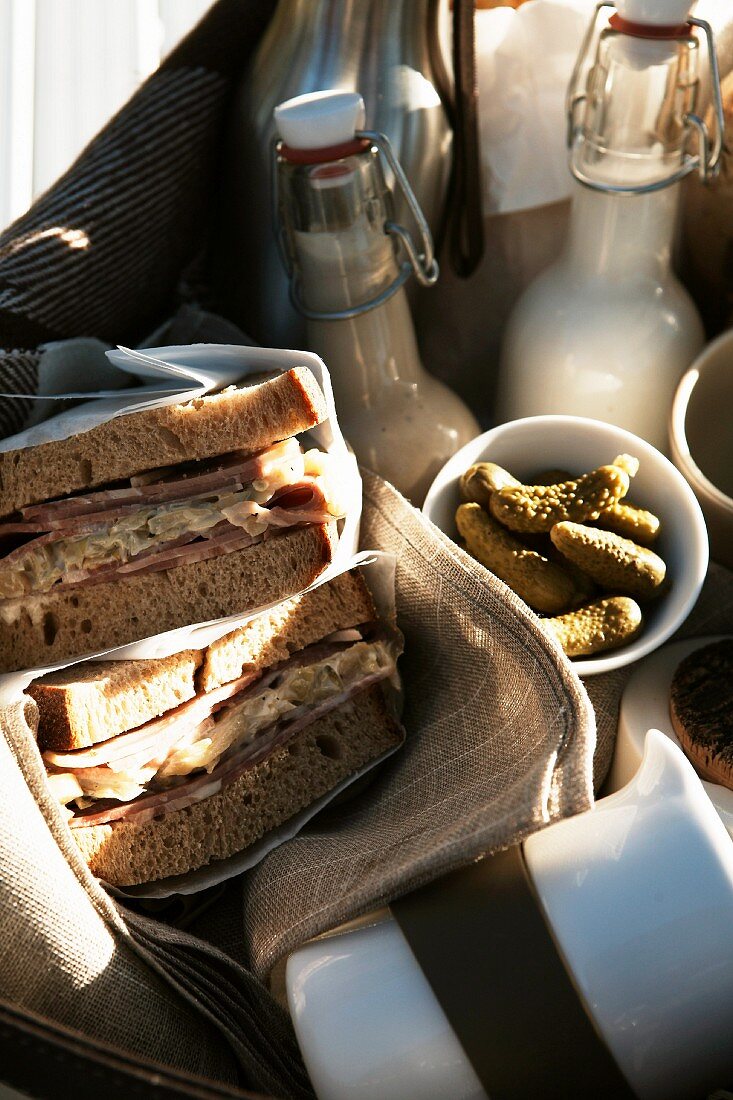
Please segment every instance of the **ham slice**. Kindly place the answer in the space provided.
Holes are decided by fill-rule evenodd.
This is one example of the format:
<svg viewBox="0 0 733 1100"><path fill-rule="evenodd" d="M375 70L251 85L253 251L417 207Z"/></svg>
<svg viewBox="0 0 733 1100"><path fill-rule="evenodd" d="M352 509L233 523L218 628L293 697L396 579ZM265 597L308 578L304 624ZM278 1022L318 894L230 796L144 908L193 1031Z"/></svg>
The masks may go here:
<svg viewBox="0 0 733 1100"><path fill-rule="evenodd" d="M343 691L311 707L304 706L260 733L254 741L236 751L218 764L210 774L203 773L169 789L140 796L129 803L121 804L109 799L105 805L100 804L76 811L69 823L72 829L134 819L140 823L192 805L212 795L264 760L277 748L318 719L392 674L392 668L384 668L361 679Z"/></svg>
<svg viewBox="0 0 733 1100"><path fill-rule="evenodd" d="M222 514L232 524L236 526L236 518L261 518L272 526L285 527L301 523L325 523L334 518L328 510L322 488L314 481L306 483L299 483L292 488L292 501L289 486L287 499L277 495L272 499L285 499L286 503L272 508L259 505L252 501L245 501L223 510ZM87 534L103 533L118 516L141 509L140 503L133 505L66 520L67 526L49 531L13 550L2 558L2 563L13 563L38 547L67 538ZM209 538L227 524L222 524L203 532L193 532L158 550L162 552L175 545L181 545L198 537ZM153 550L139 553L130 564L159 551ZM126 571L133 571L123 564L120 569ZM11 524L7 527L23 527L23 524ZM89 576L87 571L83 579Z"/></svg>
<svg viewBox="0 0 733 1100"><path fill-rule="evenodd" d="M163 746L167 752L182 737L193 730L228 703L237 704L266 690L284 672L321 661L363 639L358 629L339 632L349 637L334 636L304 648L282 662L263 673L252 671L218 688L189 700L163 715L141 726L86 749L58 752L48 750L42 755L46 765L66 771L76 771L105 765L116 771L124 771L144 765L160 755Z"/></svg>
<svg viewBox="0 0 733 1100"><path fill-rule="evenodd" d="M0 560L0 567L18 567L25 556L44 546L85 535L105 534L113 522L121 516L172 500L193 500L227 487L241 490L244 481L258 485L286 465L293 474L302 473L303 457L297 440L291 438L246 459L231 455L214 470L183 475L164 471L166 479L128 488L110 490L24 509L22 515L32 517L20 523L6 525L6 533L24 533L9 530L15 527L43 528L45 532L16 548ZM303 475L291 485L283 486L275 492L266 506L253 501L241 501L220 511L222 520L207 530L185 533L174 540L145 549L126 561L108 561L92 568L56 569L50 573L44 587L38 586L29 593L63 590L130 574L164 570L201 561L246 548L277 530L304 524L324 524L335 518L329 509L321 478ZM20 598L12 586L13 599ZM63 556L63 547L54 552Z"/></svg>
<svg viewBox="0 0 733 1100"><path fill-rule="evenodd" d="M138 574L169 569L180 565L203 561L229 553L247 548L263 540L261 536L251 536L237 528L229 528L216 537L165 548L157 552L147 552L137 556L116 569L115 574L123 576L134 573Z"/></svg>
<svg viewBox="0 0 733 1100"><path fill-rule="evenodd" d="M242 501L222 511L231 524L242 525L249 519L259 519L271 526L283 528L300 524L324 524L335 518L329 509L323 488L318 478L304 478L299 482L276 492L265 507L253 501Z"/></svg>
<svg viewBox="0 0 733 1100"><path fill-rule="evenodd" d="M54 531L47 532L15 549L3 557L0 565L4 565L7 563L13 563L21 559L28 553L34 549L58 540L71 532L65 532L61 533ZM98 524L96 529L99 533L105 530L105 524Z"/></svg>
<svg viewBox="0 0 733 1100"><path fill-rule="evenodd" d="M140 747L135 750L128 746L127 756L82 767L77 765L71 769L64 769L64 774L76 777L84 789L88 789L90 784L109 786L114 777L113 773L134 772L147 767L157 769L162 765L171 748L186 736L203 737L215 724L211 715L192 725L190 720L172 723L168 730L150 733L148 743L140 741Z"/></svg>
<svg viewBox="0 0 733 1100"><path fill-rule="evenodd" d="M116 514L122 514L144 504L156 504L174 500L184 499L267 478L283 463L300 461L301 453L297 439L291 438L246 458L239 455L218 459L214 469L207 463L202 473L200 462L187 473L178 473L158 481L116 489L107 489L83 496L73 496L66 499L27 507L21 510L23 520L43 524L43 529L69 531L69 519L82 516L96 520L96 513L104 514L106 523Z"/></svg>
<svg viewBox="0 0 733 1100"><path fill-rule="evenodd" d="M32 522L10 521L8 522L0 523L0 538L21 534L32 534L46 531L49 528L38 522Z"/></svg>
<svg viewBox="0 0 733 1100"><path fill-rule="evenodd" d="M50 537L59 539L67 537L93 533L106 530L122 517L147 510L164 502L158 501L137 501L136 503L113 505L88 514L74 515L48 520L41 529L51 532ZM219 492L224 490L239 491L243 488L241 481L235 478L230 478L228 483L219 483L214 491ZM198 499L206 499L209 494L202 492L187 498L191 503Z"/></svg>

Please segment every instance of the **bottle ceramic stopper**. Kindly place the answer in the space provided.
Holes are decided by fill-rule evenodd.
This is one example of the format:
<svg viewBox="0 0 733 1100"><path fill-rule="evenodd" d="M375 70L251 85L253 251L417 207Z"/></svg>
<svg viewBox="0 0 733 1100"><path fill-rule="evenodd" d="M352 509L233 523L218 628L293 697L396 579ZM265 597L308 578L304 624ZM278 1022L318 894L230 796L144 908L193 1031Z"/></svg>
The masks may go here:
<svg viewBox="0 0 733 1100"><path fill-rule="evenodd" d="M355 132L364 127L365 113L364 101L359 93L330 90L304 94L293 98L277 106L274 111L275 124L281 138L288 147L300 150L323 149L348 143L354 140Z"/></svg>
<svg viewBox="0 0 733 1100"><path fill-rule="evenodd" d="M692 5L689 0L617 0L616 7L618 15L627 22L652 27L677 27L683 25L689 17Z"/></svg>

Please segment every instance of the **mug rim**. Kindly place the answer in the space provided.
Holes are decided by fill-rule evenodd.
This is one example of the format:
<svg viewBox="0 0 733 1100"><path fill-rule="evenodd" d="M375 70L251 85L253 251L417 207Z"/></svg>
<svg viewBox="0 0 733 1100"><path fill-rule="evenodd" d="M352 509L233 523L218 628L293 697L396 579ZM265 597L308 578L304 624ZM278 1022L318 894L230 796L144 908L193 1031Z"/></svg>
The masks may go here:
<svg viewBox="0 0 733 1100"><path fill-rule="evenodd" d="M718 352L721 347L729 344L733 345L733 330L722 334L710 343L683 374L677 386L671 407L669 423L669 441L674 460L691 483L715 504L728 513L733 513L733 499L708 478L692 457L686 431L686 418L692 395L706 365Z"/></svg>

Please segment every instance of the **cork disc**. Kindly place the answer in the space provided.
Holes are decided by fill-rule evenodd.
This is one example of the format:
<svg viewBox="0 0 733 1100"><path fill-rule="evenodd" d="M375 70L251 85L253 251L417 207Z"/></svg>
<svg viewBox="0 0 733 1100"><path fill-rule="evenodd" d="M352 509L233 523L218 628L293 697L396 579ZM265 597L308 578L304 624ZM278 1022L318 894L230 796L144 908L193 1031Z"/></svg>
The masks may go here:
<svg viewBox="0 0 733 1100"><path fill-rule="evenodd" d="M683 749L702 778L719 783L733 790L733 639L724 639L705 646L688 655L675 669L670 688L670 716L676 734Z"/></svg>

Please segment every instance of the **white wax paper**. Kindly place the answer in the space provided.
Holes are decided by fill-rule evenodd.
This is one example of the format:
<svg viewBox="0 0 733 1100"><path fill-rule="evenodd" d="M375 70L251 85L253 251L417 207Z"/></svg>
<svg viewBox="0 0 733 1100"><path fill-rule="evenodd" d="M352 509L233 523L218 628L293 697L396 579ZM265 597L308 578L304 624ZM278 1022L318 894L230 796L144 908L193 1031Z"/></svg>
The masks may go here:
<svg viewBox="0 0 733 1100"><path fill-rule="evenodd" d="M330 378L322 360L313 353L307 352L234 345L200 343L137 350L121 348L107 351L103 365L112 364L124 378L134 375L144 380L142 384L120 391L118 387L59 392L19 395L42 400L84 399L84 403L0 441L0 451L20 449L46 442L60 440L89 430L102 422L145 409L184 402L233 384L242 383L250 374L274 370L284 371L296 366L307 366L313 371L327 398L331 395ZM90 341L69 341L71 357ZM88 371L95 369L91 358L83 364L86 371L85 383L89 383ZM70 377L73 368L67 361L65 377ZM100 374L108 384L109 380L100 366Z"/></svg>

